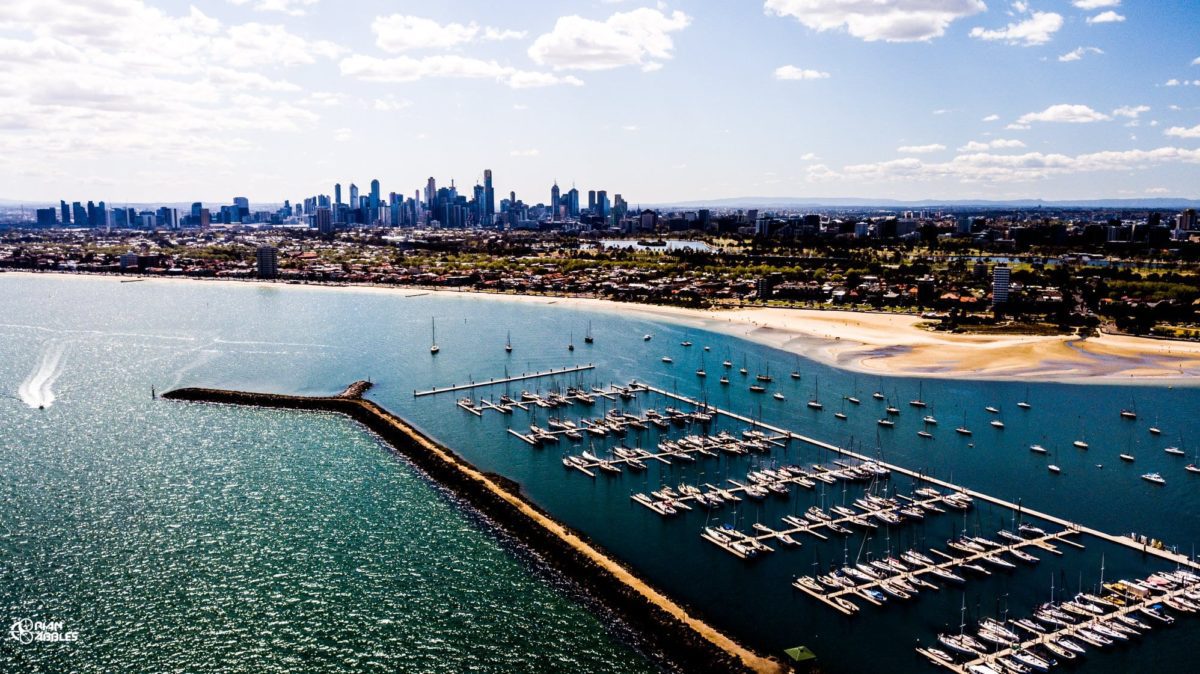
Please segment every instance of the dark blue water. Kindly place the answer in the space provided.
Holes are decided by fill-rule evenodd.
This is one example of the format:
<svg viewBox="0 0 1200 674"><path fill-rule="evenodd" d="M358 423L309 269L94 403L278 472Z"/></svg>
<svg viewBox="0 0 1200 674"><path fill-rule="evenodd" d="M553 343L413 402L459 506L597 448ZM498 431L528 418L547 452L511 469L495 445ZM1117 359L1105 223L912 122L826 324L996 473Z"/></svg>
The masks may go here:
<svg viewBox="0 0 1200 674"><path fill-rule="evenodd" d="M918 380L855 375L734 338L630 315L468 296L164 282L125 284L105 279L0 277L10 323L0 331L26 345L4 371L12 389L36 368L48 341L66 342L64 362L77 363L72 340L107 345L88 359L120 361L122 385L148 392L149 386L203 385L300 393L328 393L355 379L369 377L378 384L370 395L483 467L519 481L532 499L636 567L641 573L723 629L771 653L800 643L813 648L829 671L874 671L884 663L895 671L929 671L911 649L948 626L956 630L964 602L970 619L1007 610L1018 617L1056 590L1094 587L1104 566L1105 579L1145 574L1164 565L1122 548L1085 538L1086 551L1064 547L1062 558L1039 552L1042 564L937 593L925 591L918 602L864 610L850 620L790 589L791 578L848 559L908 546L935 547L964 528L988 535L1011 521L1011 512L981 505L966 516L934 516L920 524L824 544L809 538L799 550L783 550L750 564L732 558L698 537L709 516L700 510L667 521L630 501L629 494L669 484L738 480L757 462L826 462L832 458L796 444L769 457L722 458L681 465L652 464L646 474L592 479L561 468L561 448L533 449L504 431L544 422L547 413L473 416L455 408L455 394L413 399L414 389L593 361L598 368L585 376L513 385L509 391L571 383L601 384L639 379L823 440L832 442L1110 532L1140 531L1189 552L1200 535L1200 480L1161 449L1174 443L1193 453L1200 429L1195 415L1200 389L1157 386L1029 384L1030 411L1015 406L1027 396L1025 383L925 380L920 390L941 422L932 441L916 437L921 415L904 403L918 394ZM1191 671L1187 641L1197 636L1198 619L1157 631L1137 645L1088 657L1087 672ZM718 511L711 520L748 529L757 520L776 527L783 515L856 497L838 486ZM745 360L752 375L769 367L786 402L751 393L736 370ZM103 395L103 389L81 388L71 370L69 366L55 386L60 398L50 410L67 410L81 396ZM894 430L876 426L884 405L869 396L877 388L903 408ZM989 427L984 405L997 405L1007 426L1002 432ZM832 416L848 393L863 399L860 407L846 406L847 422ZM812 412L803 405L818 383L826 411ZM1152 469L1166 476L1166 487L1154 487L1137 477ZM432 316L437 316L440 355L428 354ZM729 388L717 384L726 356L735 362ZM137 420L115 415L95 422L137 428ZM1141 417L1136 423L1119 419L1118 410L1133 404ZM650 431L625 441L653 448L657 435ZM964 419L975 434L968 440L952 432ZM646 396L632 405L662 407L669 402ZM702 381L693 374L703 358L710 376ZM516 349L507 357L502 346L509 331ZM1029 452L1032 442L1048 447L1049 457ZM1131 466L1116 459L1125 450L1138 456ZM1086 452L1070 447L1081 436L1092 445ZM589 320L597 343L582 343ZM1063 467L1058 477L1045 470L1050 461ZM893 486L905 492L912 485L898 476ZM1157 438L1146 430L1154 422L1164 430ZM803 374L798 382L787 377L794 368ZM565 349L572 332L577 350ZM500 387L476 395L500 395Z"/></svg>

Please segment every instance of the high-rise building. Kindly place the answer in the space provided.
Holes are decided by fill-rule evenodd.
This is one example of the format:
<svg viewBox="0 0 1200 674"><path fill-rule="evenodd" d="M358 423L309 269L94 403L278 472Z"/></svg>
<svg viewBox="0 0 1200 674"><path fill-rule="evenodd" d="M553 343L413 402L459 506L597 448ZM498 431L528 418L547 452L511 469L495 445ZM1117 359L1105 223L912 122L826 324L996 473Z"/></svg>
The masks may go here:
<svg viewBox="0 0 1200 674"><path fill-rule="evenodd" d="M85 227L89 226L89 212L84 208L80 202L73 202L72 207L72 219L76 227Z"/></svg>
<svg viewBox="0 0 1200 674"><path fill-rule="evenodd" d="M361 207L360 200L359 190L355 183L351 183L349 187L349 205L351 209L356 209Z"/></svg>
<svg viewBox="0 0 1200 674"><path fill-rule="evenodd" d="M579 192L574 186L567 192L566 199L566 206L569 217L576 218L578 217L580 212L579 203Z"/></svg>
<svg viewBox="0 0 1200 674"><path fill-rule="evenodd" d="M481 224L485 226L491 225L495 210L495 201L493 183L493 178L491 169L485 169L484 174L484 198L485 202L484 207L485 219Z"/></svg>
<svg viewBox="0 0 1200 674"><path fill-rule="evenodd" d="M202 202L194 202L191 206L191 217L197 219L200 217L203 206Z"/></svg>
<svg viewBox="0 0 1200 674"><path fill-rule="evenodd" d="M38 227L45 227L52 228L57 225L57 218L56 209L52 208L41 208L36 210L36 222Z"/></svg>
<svg viewBox="0 0 1200 674"><path fill-rule="evenodd" d="M369 211L370 215L368 219L368 224L374 224L378 219L378 215L379 207L381 202L380 197L380 184L378 179L372 179L370 186Z"/></svg>
<svg viewBox="0 0 1200 674"><path fill-rule="evenodd" d="M596 208L596 204L597 194L595 190L588 190L588 211L591 213L595 213Z"/></svg>
<svg viewBox="0 0 1200 674"><path fill-rule="evenodd" d="M560 206L561 205L560 190L555 180L551 190L551 196L549 204L551 211L551 219L556 221L559 220Z"/></svg>
<svg viewBox="0 0 1200 674"><path fill-rule="evenodd" d="M598 215L602 217L607 217L609 208L608 200L606 190L600 190L596 192L596 202L595 207L593 210L593 215Z"/></svg>
<svg viewBox="0 0 1200 674"><path fill-rule="evenodd" d="M60 200L61 218L63 227L71 225L71 213L66 201Z"/></svg>
<svg viewBox="0 0 1200 674"><path fill-rule="evenodd" d="M313 226L318 230L320 234L332 234L334 230L333 225L333 221L331 209L327 207L318 207L315 212L314 217Z"/></svg>
<svg viewBox="0 0 1200 674"><path fill-rule="evenodd" d="M1008 302L1010 287L1010 269L1007 264L997 264L993 267L992 280L993 305L1000 305Z"/></svg>
<svg viewBox="0 0 1200 674"><path fill-rule="evenodd" d="M1197 229L1198 222L1197 219L1197 211L1194 209L1187 209L1180 213L1178 221L1179 221L1178 229L1185 231L1191 231Z"/></svg>
<svg viewBox="0 0 1200 674"><path fill-rule="evenodd" d="M248 215L250 211L248 198L244 197L235 197L233 200L233 204L238 207L243 215Z"/></svg>
<svg viewBox="0 0 1200 674"><path fill-rule="evenodd" d="M273 279L278 277L278 249L272 246L264 245L257 248L256 255L258 277L264 279Z"/></svg>
<svg viewBox="0 0 1200 674"><path fill-rule="evenodd" d="M334 187L334 205L342 205L342 188L340 183L336 183Z"/></svg>
<svg viewBox="0 0 1200 674"><path fill-rule="evenodd" d="M425 193L425 204L427 209L432 210L436 199L437 193L436 182L433 176L428 178Z"/></svg>

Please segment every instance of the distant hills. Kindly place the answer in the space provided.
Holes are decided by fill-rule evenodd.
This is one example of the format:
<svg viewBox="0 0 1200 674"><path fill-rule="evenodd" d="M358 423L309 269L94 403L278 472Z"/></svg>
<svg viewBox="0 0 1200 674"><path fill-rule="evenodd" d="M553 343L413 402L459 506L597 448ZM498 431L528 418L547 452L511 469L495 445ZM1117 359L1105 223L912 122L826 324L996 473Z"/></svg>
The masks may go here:
<svg viewBox="0 0 1200 674"><path fill-rule="evenodd" d="M865 208L910 209L949 208L1022 209L1046 208L1053 209L1140 209L1177 210L1189 208L1200 208L1200 200L1179 198L1151 198L1072 200L1053 200L1031 199L1009 200L943 200L929 199L908 201L890 199L844 198L745 197L669 202L642 205L651 208L708 208L715 209L748 208L769 209L836 208L861 209Z"/></svg>

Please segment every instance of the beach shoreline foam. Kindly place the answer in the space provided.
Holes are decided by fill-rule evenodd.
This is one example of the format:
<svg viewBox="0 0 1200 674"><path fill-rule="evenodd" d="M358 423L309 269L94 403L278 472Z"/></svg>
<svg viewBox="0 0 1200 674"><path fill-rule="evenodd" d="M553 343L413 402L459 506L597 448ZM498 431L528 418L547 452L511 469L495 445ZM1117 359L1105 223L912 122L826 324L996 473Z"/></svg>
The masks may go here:
<svg viewBox="0 0 1200 674"><path fill-rule="evenodd" d="M298 284L252 280L147 277L136 277L150 283L190 283L246 285L303 290L402 294L425 293L476 301L514 301L644 317L735 336L842 369L868 375L1006 381L1047 381L1074 383L1200 385L1200 343L1106 334L1095 337L955 334L936 332L917 327L924 320L912 315L834 310L755 308L707 310L623 302L587 297L493 293L424 287L310 283ZM61 277L118 282L126 277L83 273L9 271L0 276L35 276L51 273Z"/></svg>

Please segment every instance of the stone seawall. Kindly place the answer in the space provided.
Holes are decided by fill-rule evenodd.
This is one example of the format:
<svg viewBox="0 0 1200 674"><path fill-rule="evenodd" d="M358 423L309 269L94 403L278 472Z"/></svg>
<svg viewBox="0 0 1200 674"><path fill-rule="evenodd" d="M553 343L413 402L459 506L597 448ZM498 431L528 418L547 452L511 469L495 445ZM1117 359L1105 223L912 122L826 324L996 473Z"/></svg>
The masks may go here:
<svg viewBox="0 0 1200 674"><path fill-rule="evenodd" d="M448 448L442 446L384 408L361 397L371 384L357 381L336 397L307 397L196 388L177 389L161 396L169 400L332 412L351 417L384 439L390 446L535 551L555 569L575 579L584 591L620 615L624 621L639 632L655 656L661 657L667 667L687 673L732 672L780 673L788 671L779 661L755 653L691 614L687 610L641 579L585 537L551 517L521 494L519 485L499 475L482 472Z"/></svg>

